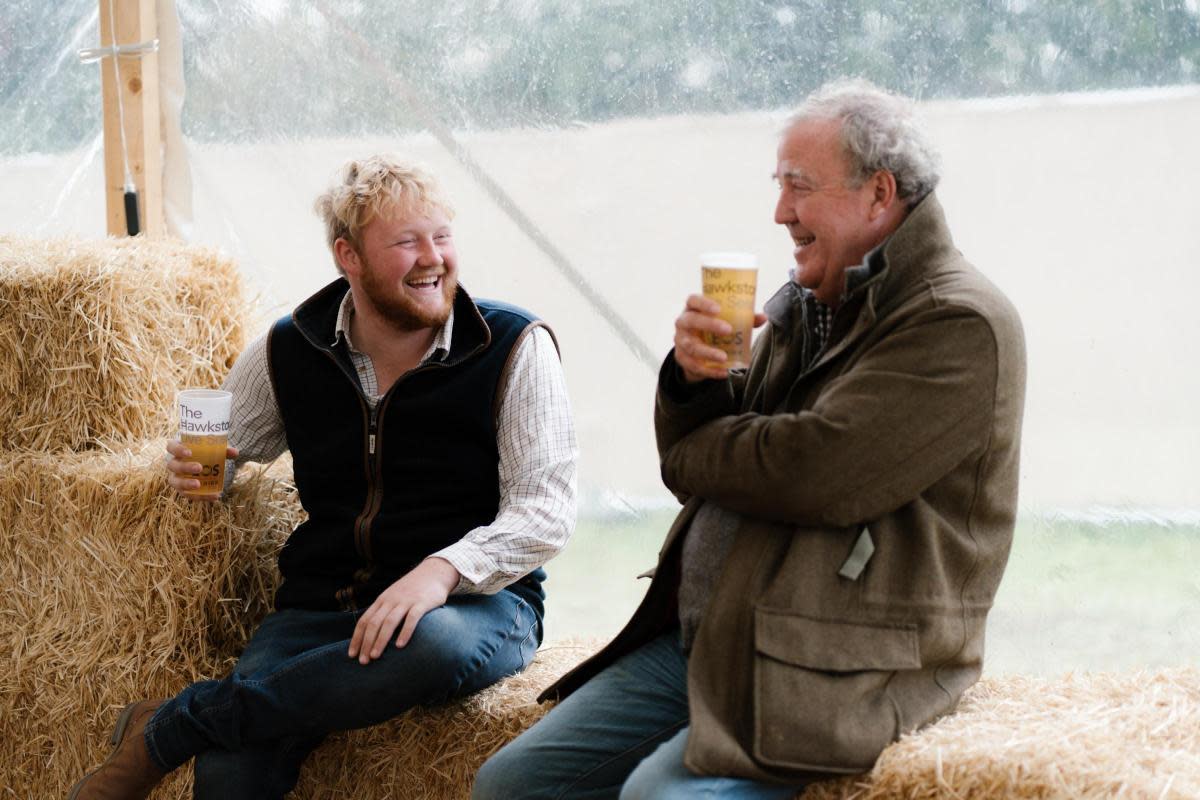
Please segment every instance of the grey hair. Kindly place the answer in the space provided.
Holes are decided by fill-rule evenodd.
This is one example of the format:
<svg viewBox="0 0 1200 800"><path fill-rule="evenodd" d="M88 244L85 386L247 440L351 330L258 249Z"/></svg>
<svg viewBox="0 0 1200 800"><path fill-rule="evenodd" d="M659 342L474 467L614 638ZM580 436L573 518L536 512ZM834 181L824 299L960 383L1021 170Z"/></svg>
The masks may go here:
<svg viewBox="0 0 1200 800"><path fill-rule="evenodd" d="M810 95L788 120L786 129L806 120L840 120L842 142L850 163L851 179L861 183L880 170L890 172L896 180L898 196L911 208L936 188L940 178L940 157L917 122L911 100L888 93L863 79L839 79L826 84Z"/></svg>

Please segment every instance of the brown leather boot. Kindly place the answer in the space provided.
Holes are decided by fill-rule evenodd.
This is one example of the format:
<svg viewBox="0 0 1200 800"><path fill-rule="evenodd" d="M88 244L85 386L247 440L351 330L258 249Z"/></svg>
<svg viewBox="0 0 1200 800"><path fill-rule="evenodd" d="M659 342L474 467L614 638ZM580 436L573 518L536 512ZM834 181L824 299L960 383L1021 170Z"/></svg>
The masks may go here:
<svg viewBox="0 0 1200 800"><path fill-rule="evenodd" d="M145 743L144 728L164 700L145 700L126 706L119 717L111 740L114 750L101 766L81 779L72 789L66 800L143 800L166 775L152 760Z"/></svg>

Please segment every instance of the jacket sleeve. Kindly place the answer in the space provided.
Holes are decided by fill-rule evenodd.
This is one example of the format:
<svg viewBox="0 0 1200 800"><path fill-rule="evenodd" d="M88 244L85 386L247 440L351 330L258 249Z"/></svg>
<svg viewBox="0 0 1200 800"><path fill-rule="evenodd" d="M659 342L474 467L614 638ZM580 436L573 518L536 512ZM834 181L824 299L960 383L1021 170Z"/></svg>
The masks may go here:
<svg viewBox="0 0 1200 800"><path fill-rule="evenodd" d="M664 482L676 494L697 495L742 514L800 525L847 526L873 519L910 501L970 455L985 450L994 415L998 361L996 339L987 320L972 310L942 306L915 315L863 353L854 366L828 384L811 410L770 415L749 413L715 418L672 444L661 459Z"/></svg>
<svg viewBox="0 0 1200 800"><path fill-rule="evenodd" d="M666 358L660 370L655 403L655 430L660 459L682 438L703 424L718 417L735 413L739 407L738 400L745 377L740 373L724 380L706 380L690 385L683 379L672 349Z"/></svg>

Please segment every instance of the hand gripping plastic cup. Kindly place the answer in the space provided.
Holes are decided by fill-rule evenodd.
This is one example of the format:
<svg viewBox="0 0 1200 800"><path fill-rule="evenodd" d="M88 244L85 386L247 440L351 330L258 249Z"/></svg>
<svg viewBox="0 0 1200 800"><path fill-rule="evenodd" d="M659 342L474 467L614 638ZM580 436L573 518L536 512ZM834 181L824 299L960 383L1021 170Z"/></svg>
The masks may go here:
<svg viewBox="0 0 1200 800"><path fill-rule="evenodd" d="M203 389L189 389L178 392L178 403L180 422L180 440L192 453L190 460L201 463L201 473L195 476L200 482L200 488L183 492L188 496L202 498L220 497L223 489L232 400L232 394L226 391Z"/></svg>
<svg viewBox="0 0 1200 800"><path fill-rule="evenodd" d="M729 323L734 330L727 336L704 334L704 342L725 351L728 357L723 365L729 368L747 368L750 362L757 280L756 258L753 254L734 252L713 252L701 254L702 289L704 296L717 301L721 306L718 316Z"/></svg>

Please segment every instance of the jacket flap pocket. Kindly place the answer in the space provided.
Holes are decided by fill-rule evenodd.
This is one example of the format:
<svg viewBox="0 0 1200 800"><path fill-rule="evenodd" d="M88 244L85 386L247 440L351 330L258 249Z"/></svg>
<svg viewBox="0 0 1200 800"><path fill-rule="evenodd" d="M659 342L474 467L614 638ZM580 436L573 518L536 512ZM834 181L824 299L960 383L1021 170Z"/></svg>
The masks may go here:
<svg viewBox="0 0 1200 800"><path fill-rule="evenodd" d="M916 623L876 624L820 620L797 615L789 611L757 607L755 614L755 646L758 653L786 663L817 670L840 671L918 669L921 665L918 643L918 632Z"/></svg>

